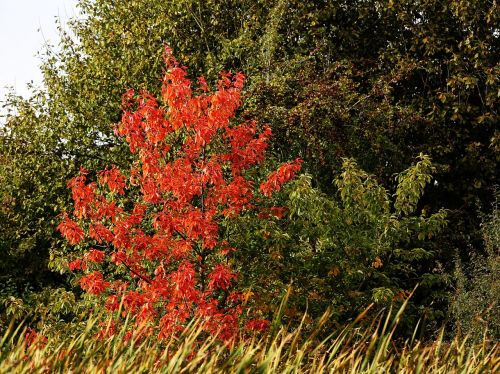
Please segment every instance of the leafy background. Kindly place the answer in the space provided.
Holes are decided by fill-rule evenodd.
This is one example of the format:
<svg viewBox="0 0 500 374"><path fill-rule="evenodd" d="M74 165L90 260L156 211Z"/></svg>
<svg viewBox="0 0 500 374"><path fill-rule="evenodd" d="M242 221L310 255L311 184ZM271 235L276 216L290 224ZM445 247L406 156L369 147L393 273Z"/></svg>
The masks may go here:
<svg viewBox="0 0 500 374"><path fill-rule="evenodd" d="M124 145L113 135L113 125L121 119L121 96L127 88L146 89L158 95L161 85L163 47L168 43L193 77L203 75L213 84L220 70L243 71L249 77L240 118L253 118L272 127L274 134L268 168L298 156L305 160L303 176L277 199L291 208L287 219L270 227L261 227L258 219L238 223L242 283L256 294L263 314L267 305L279 304L284 285L293 280L295 291L287 318L297 318L307 307L314 318L328 307L335 312L335 323L342 324L369 302L391 304L420 284L406 315L409 327L422 317L421 334L429 336L446 321L474 332L473 321L484 307L498 308L498 277L494 275L498 254L494 204L495 186L498 182L500 150L499 109L500 6L496 1L428 0L308 1L282 0L132 1L79 0L82 17L72 20L67 31L62 30L59 50L43 50L44 88L34 89L30 98L11 95L6 100L11 112L0 132L0 273L3 325L13 317L28 318L42 326L70 321L86 311L72 300L80 300L80 292L64 263L71 251L55 231L59 213L70 203L65 184L84 165L89 171L130 162Z"/></svg>

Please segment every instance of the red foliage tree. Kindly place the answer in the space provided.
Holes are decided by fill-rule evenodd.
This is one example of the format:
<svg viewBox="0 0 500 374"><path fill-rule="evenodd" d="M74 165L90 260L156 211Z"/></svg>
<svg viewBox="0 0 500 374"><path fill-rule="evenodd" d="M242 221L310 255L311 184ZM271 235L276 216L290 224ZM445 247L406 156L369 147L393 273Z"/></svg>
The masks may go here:
<svg viewBox="0 0 500 374"><path fill-rule="evenodd" d="M206 331L218 334L224 340L231 339L239 330L243 296L236 288L237 275L231 268L230 255L235 250L223 236L221 222L256 208L263 197L271 196L300 169L301 160L283 165L258 187L246 175L247 170L264 162L267 143L272 131L266 126L260 133L254 120L235 125L231 123L241 102L241 92L244 82L243 74L222 73L215 92L211 93L204 79L200 77L198 92L193 92L185 67L180 67L167 47L165 58L167 68L162 87L162 105L151 94L129 90L123 96L123 115L115 133L124 138L136 160L127 172L113 166L98 173L96 182L88 182L88 172L82 169L80 174L68 182L74 202L73 218L66 214L57 228L72 245L79 244L88 250L83 256L69 263L69 269L84 271L79 283L85 292L106 297L105 307L112 313L120 306L138 323L149 323L161 338L181 329L193 317L204 319ZM265 320L246 322L247 328L261 331L268 325ZM277 213L282 216L282 209L274 208Z"/></svg>

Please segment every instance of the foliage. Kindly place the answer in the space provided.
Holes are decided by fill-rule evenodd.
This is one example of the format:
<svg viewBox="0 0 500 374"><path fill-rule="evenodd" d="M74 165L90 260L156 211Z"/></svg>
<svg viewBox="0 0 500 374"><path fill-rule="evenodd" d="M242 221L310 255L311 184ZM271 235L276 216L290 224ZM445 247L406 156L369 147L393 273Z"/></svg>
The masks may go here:
<svg viewBox="0 0 500 374"><path fill-rule="evenodd" d="M124 113L116 132L125 139L135 160L128 171L111 166L97 173L97 183L88 181L88 172L84 169L67 183L72 192L74 209L71 216L66 213L58 228L71 245L77 245L85 254L69 263L70 270L82 270L86 273L79 279L80 287L90 295L106 295L106 309L113 313L121 307L137 324L152 323L150 332L164 338L178 331L192 318L203 318L207 331L225 340L232 339L237 332L244 296L233 286L237 275L232 268L234 248L225 222L260 206L262 198L255 194L255 182L251 178L251 168L265 162L264 152L271 132L267 126L260 133L254 120L235 125L231 122L240 104L244 75L223 73L214 93L210 94L204 78L199 78L199 93L195 95L185 69L180 67L167 47L165 59L167 65L162 90L163 107L155 97L144 91L137 96L131 89L123 97ZM259 185L262 196L270 197L300 169L301 160L283 165ZM267 321L248 321L248 328L258 330L266 329Z"/></svg>
<svg viewBox="0 0 500 374"><path fill-rule="evenodd" d="M436 259L448 274L453 273L453 255L457 250L481 253L482 248L476 204L489 207L492 197L492 188L500 173L498 140L499 72L500 41L498 29L500 11L498 2L484 1L374 1L299 2L287 1L283 12L276 13L277 36L271 70L252 79L252 100L246 108L253 116L271 124L275 135L273 149L277 155L300 155L304 160L304 168L311 173L313 184L331 196L336 192L331 180L335 178L341 166L342 157L353 157L363 169L376 175L384 185L390 187L393 183L393 174L408 167L414 154L423 152L433 159L435 167L435 183L428 186L419 207L430 213L436 213L441 207L448 208L450 224L436 239L436 255L420 267L417 278L434 268ZM437 287L432 304L439 311L446 310L441 287Z"/></svg>
<svg viewBox="0 0 500 374"><path fill-rule="evenodd" d="M456 275L457 279L457 288L453 297L452 310L455 320L456 328L459 332L469 335L476 340L484 339L485 334L496 340L500 339L500 217L500 213L498 205L498 193L492 213L483 218L482 230L485 243L486 252L484 256L472 253L467 267L461 261L457 261Z"/></svg>
<svg viewBox="0 0 500 374"><path fill-rule="evenodd" d="M225 38L230 42L232 33L241 33L240 42L253 40L262 19L256 16L263 10L254 0L245 2L193 1L168 2L160 1L139 1L111 3L107 1L81 0L78 4L83 17L70 21L70 30L64 30L60 24L61 39L58 48L47 47L42 54L45 87L28 100L11 95L4 99L9 113L0 130L0 236L0 269L7 279L16 278L16 296L26 287L67 286L64 278L55 273L64 270L60 259L67 249L54 230L59 212L69 204L65 191L65 182L83 166L90 170L99 170L110 164L121 165L130 161L128 149L113 134L113 125L121 119L120 98L127 88L148 89L155 95L160 94L163 63L162 56L165 42L173 46L183 62L190 65L195 74L205 74L214 79L222 67L212 56L224 55L226 59L237 59L239 44L222 48L218 43ZM201 33L202 37L192 37Z"/></svg>
<svg viewBox="0 0 500 374"><path fill-rule="evenodd" d="M142 339L134 335L126 339L127 330L125 325L115 336L101 340L95 339L96 319L74 329L66 336L60 333L47 339L32 330L11 330L3 335L0 341L0 372L129 372L146 373L151 371L164 373L195 372L217 373L224 372L292 373L343 372L370 373L376 372L419 373L439 373L462 372L472 373L497 372L500 368L498 343L486 342L469 346L466 338L455 337L449 344L442 340L442 333L437 341L428 344L412 339L403 343L396 340L393 335L400 312L394 315L378 316L368 329L360 329L355 322L323 341L319 341L313 333L304 339L300 328L291 332L284 328L262 339L247 337L234 346L229 348L218 343L215 336L199 341L203 331L197 323L191 323L178 340L171 339L160 344L153 337ZM322 327L317 325L316 331Z"/></svg>
<svg viewBox="0 0 500 374"><path fill-rule="evenodd" d="M432 208L438 209L442 201L446 202L446 207L456 209L466 203L469 208L477 196L484 201L491 197L491 188L498 171L498 131L495 125L498 121L498 79L500 39L498 35L499 3L478 1L386 1L375 0L348 2L313 2L287 1L284 11L268 14L278 18L275 24L278 37L275 41L271 72L257 75L253 81L255 111L270 123L279 139L275 144L278 150L301 152L324 189L328 188L331 176L339 167L339 157L354 157L366 169L388 180L393 173L409 165L412 155L422 152L431 156L436 162L439 184L432 193Z"/></svg>
<svg viewBox="0 0 500 374"><path fill-rule="evenodd" d="M128 165L132 157L113 132L113 125L121 119L120 97L127 88L148 89L154 97L160 95L163 45L170 44L183 64L188 64L194 76L205 75L211 84L220 70L244 71L249 79L243 95L248 96L240 116L269 124L274 135L269 147L278 162L301 156L312 184L330 200L337 200L337 186L330 182L338 177L344 157L354 158L362 169L377 176L378 183L395 192L394 174L409 167L415 154L424 153L431 157L437 170L417 208L428 216L448 208L449 227L432 240L433 255L418 261L413 278L434 282L443 271L451 275L455 250L480 254L483 250L476 201L489 208L499 169L499 47L499 1L363 0L320 1L278 0L134 1L79 0L82 17L71 22L69 31L62 30L59 49L47 48L42 58L45 88L30 99L8 97L6 103L11 112L0 132L0 271L2 285L11 278L10 295L19 299L27 288L37 292L47 286L68 287L61 273L69 250L54 231L57 214L69 204L63 185L82 166L88 170L102 170L108 165ZM444 313L442 283L414 300ZM265 249L257 250L254 244L264 240L240 232L252 249L244 260L255 264L272 255ZM311 244L301 240L302 250L292 241L290 253L307 251ZM276 266L274 271L283 271L282 280L291 278L286 269ZM407 243L408 247L420 247L418 236L415 243ZM251 275L257 281L262 272ZM384 295L380 287L377 298ZM298 231L311 231L308 226Z"/></svg>
<svg viewBox="0 0 500 374"><path fill-rule="evenodd" d="M44 289L35 291L31 290L27 290L18 296L13 296L17 294L6 288L0 293L0 310L2 310L0 321L0 331L6 331L9 324L20 324L25 323L39 330L50 331L60 331L67 328L69 322L75 319L82 319L89 314L89 306L77 301L74 293L63 288L56 288L45 287Z"/></svg>
<svg viewBox="0 0 500 374"><path fill-rule="evenodd" d="M398 183L394 196L377 182L375 178L360 169L352 159L344 159L342 172L335 181L338 191L338 198L332 198L311 185L311 175L302 175L285 190L288 197L283 203L289 210L285 219L260 222L246 218L240 220L235 231L242 233L238 245L241 268L260 308L276 303L281 296L279 291L292 281L293 293L285 317L294 321L307 311L311 317L317 318L327 309L331 309L333 321L341 324L358 314L372 302L380 307L400 302L409 294L416 284L420 284L416 297L418 303L427 304L438 296L445 300L447 278L439 264L428 267L429 260L436 259L436 251L430 239L435 236L445 227L447 214L444 209L430 215L418 209L417 204L431 178L432 165L428 156L420 155L416 163L396 177ZM412 332L416 323L414 316L432 319L445 316L441 310L411 304L406 327Z"/></svg>
<svg viewBox="0 0 500 374"><path fill-rule="evenodd" d="M0 257L0 283L10 282L16 294L22 293L25 287L40 289L46 284L48 279L61 281L59 277L46 271L49 260L49 249L61 243L54 238L57 209L69 201L65 196L65 182L56 177L75 172L73 160L66 157L59 133L47 125L48 117L41 113L41 97L37 96L27 101L20 98L15 98L17 115L9 118L8 125L0 127L0 247L2 255Z"/></svg>

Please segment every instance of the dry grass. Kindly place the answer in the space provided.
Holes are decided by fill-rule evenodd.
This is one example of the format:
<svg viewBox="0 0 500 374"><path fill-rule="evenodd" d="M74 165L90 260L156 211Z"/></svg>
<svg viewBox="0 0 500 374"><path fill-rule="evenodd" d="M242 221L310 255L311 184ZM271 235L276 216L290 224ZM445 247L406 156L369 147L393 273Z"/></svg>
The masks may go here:
<svg viewBox="0 0 500 374"><path fill-rule="evenodd" d="M89 320L83 330L74 334L65 332L50 338L46 344L34 343L28 346L25 341L25 331L11 329L5 333L0 342L0 373L203 373L371 373L500 373L499 344L485 341L478 345L469 344L466 338L445 342L442 335L430 345L414 339L398 344L394 340L394 332L403 309L394 314L388 313L375 319L370 327L361 329L356 321L339 332L321 341L316 338L317 329L305 337L303 325L293 331L282 328L262 338L251 337L243 338L231 348L220 343L216 337L204 337L200 324L194 322L187 328L182 336L161 342L153 338L124 340L125 328L118 334L105 340L95 339L96 320Z"/></svg>

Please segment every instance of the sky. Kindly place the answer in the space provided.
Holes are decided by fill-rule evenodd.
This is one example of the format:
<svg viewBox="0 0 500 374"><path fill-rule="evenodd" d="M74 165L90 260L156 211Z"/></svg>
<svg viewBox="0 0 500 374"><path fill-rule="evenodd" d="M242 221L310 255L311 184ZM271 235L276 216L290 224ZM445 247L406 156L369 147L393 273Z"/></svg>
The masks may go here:
<svg viewBox="0 0 500 374"><path fill-rule="evenodd" d="M36 85L42 85L42 76L39 68L41 60L37 55L47 41L52 45L57 46L59 39L55 19L60 18L64 25L70 19L78 14L76 6L77 0L0 0L0 102L8 91L5 86L12 86L17 94L24 96L29 96L29 91L26 87L27 83L31 81Z"/></svg>

